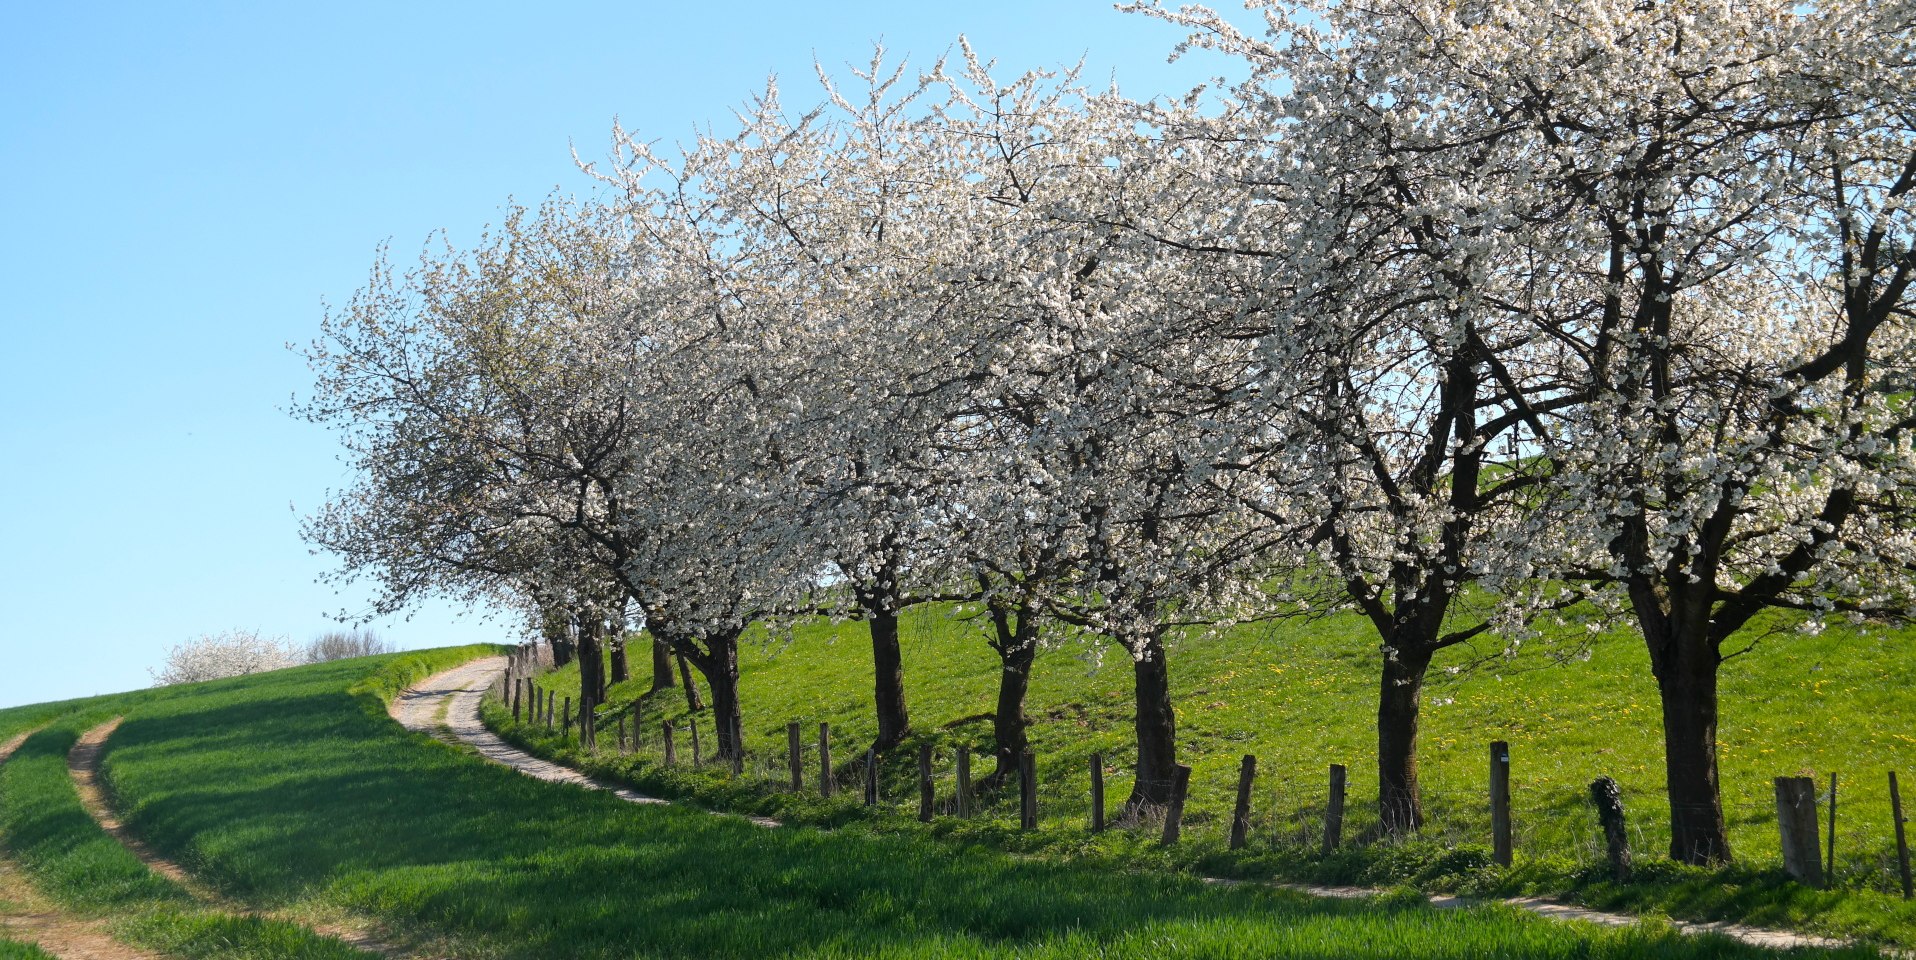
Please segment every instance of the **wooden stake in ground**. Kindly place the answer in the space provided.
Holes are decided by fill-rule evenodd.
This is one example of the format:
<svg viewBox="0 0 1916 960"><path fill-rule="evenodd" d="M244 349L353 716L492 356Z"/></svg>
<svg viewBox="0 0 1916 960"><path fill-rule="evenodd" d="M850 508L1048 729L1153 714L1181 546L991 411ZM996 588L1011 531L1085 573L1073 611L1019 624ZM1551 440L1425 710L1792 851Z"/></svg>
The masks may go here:
<svg viewBox="0 0 1916 960"><path fill-rule="evenodd" d="M801 723L794 721L787 724L788 744L788 763L792 792L803 793L803 773L801 735Z"/></svg>
<svg viewBox="0 0 1916 960"><path fill-rule="evenodd" d="M1182 813L1188 790L1191 767L1179 764L1175 769L1170 802L1167 807L1161 843L1168 846L1177 843L1180 838Z"/></svg>
<svg viewBox="0 0 1916 960"><path fill-rule="evenodd" d="M1627 824L1619 786L1611 777L1601 777L1590 783L1590 791L1606 839L1607 855L1612 866L1614 878L1620 883L1629 881L1632 870L1632 859L1628 843Z"/></svg>
<svg viewBox="0 0 1916 960"><path fill-rule="evenodd" d="M830 798L834 792L833 774L830 747L830 730L828 722L820 722L819 729L820 792L821 797Z"/></svg>
<svg viewBox="0 0 1916 960"><path fill-rule="evenodd" d="M961 744L957 747L956 764L957 783L955 797L955 815L962 819L968 815L969 796L971 791L970 746Z"/></svg>
<svg viewBox="0 0 1916 960"><path fill-rule="evenodd" d="M1091 831L1095 833L1103 831L1105 827L1105 807L1102 754L1094 753L1089 759L1091 782Z"/></svg>
<svg viewBox="0 0 1916 960"><path fill-rule="evenodd" d="M865 788L864 801L866 806L876 806L878 802L878 787L876 753L874 749L868 748L864 758L865 780Z"/></svg>
<svg viewBox="0 0 1916 960"><path fill-rule="evenodd" d="M1256 774L1256 759L1254 755L1244 755L1241 762L1237 794L1229 840L1229 848L1233 850L1242 848L1245 844L1249 829L1252 789Z"/></svg>
<svg viewBox="0 0 1916 960"><path fill-rule="evenodd" d="M1904 900L1916 899L1916 888L1913 888L1911 863L1906 832L1906 819L1904 815L1897 776L1892 770L1888 775L1894 830L1898 853L1898 860Z"/></svg>
<svg viewBox="0 0 1916 960"><path fill-rule="evenodd" d="M1036 794L1035 753L1027 749L1020 755L1021 830L1030 831L1037 829L1038 816Z"/></svg>
<svg viewBox="0 0 1916 960"><path fill-rule="evenodd" d="M1510 754L1507 742L1497 741L1490 744L1490 761L1491 765L1489 797L1491 808L1493 839L1493 859L1501 865L1508 866L1512 864L1513 852L1509 781L1510 771Z"/></svg>
<svg viewBox="0 0 1916 960"><path fill-rule="evenodd" d="M1331 764L1329 775L1329 792L1322 849L1323 854L1328 855L1337 849L1340 843L1345 809L1347 781L1347 768L1340 764Z"/></svg>
<svg viewBox="0 0 1916 960"><path fill-rule="evenodd" d="M1785 868L1786 872L1806 886L1821 887L1823 880L1819 844L1815 781L1809 777L1777 777L1774 781L1778 825Z"/></svg>
<svg viewBox="0 0 1916 960"><path fill-rule="evenodd" d="M934 789L932 773L932 747L928 744L920 744L917 759L920 800L918 818L922 822L929 822L933 819L934 797Z"/></svg>
<svg viewBox="0 0 1916 960"><path fill-rule="evenodd" d="M669 767L676 766L677 760L676 756L675 729L673 724L669 719L663 721L662 727L664 763Z"/></svg>
<svg viewBox="0 0 1916 960"><path fill-rule="evenodd" d="M697 720L696 716L688 716L687 721L690 732L693 752L693 762L695 769L702 767L702 751Z"/></svg>
<svg viewBox="0 0 1916 960"><path fill-rule="evenodd" d="M1835 875L1837 800L1838 776L1834 770L1830 775L1828 841L1826 854L1827 860L1825 875L1831 883L1835 881Z"/></svg>

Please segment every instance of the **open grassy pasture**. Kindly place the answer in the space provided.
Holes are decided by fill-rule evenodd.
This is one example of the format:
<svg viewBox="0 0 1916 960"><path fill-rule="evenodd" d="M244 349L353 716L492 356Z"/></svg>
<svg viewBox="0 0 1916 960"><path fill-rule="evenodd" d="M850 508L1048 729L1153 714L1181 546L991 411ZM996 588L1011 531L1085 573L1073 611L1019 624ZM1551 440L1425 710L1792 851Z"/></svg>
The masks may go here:
<svg viewBox="0 0 1916 960"><path fill-rule="evenodd" d="M1170 658L1182 761L1194 768L1184 845L1168 855L1138 836L1087 839L1089 756L1104 754L1111 806L1125 795L1131 761L1130 664L1092 641L1067 638L1039 656L1028 702L1045 826L1035 838L1014 835L1015 797L1005 797L984 822L935 828L998 846L1193 866L1210 873L1388 885L1401 883L1485 893L1570 892L1595 905L1822 930L1916 943L1916 908L1897 897L1886 771L1916 778L1916 632L1834 627L1814 637L1772 623L1755 651L1724 666L1721 740L1725 801L1740 865L1721 872L1683 868L1661 859L1668 845L1657 699L1640 640L1624 629L1594 634L1584 648L1532 646L1505 660L1494 645L1446 652L1427 691L1421 767L1431 823L1424 843L1375 845L1374 715L1379 657L1373 633L1355 616L1243 626L1223 636L1192 635L1174 646ZM754 783L658 769L660 721L686 722L683 697L675 689L648 696L649 659L633 651L638 677L613 691L620 710L636 702L644 719L638 757L574 759L652 790L779 816L839 822L857 818L854 759L876 732L870 704L870 650L863 625L819 623L746 647L742 683ZM978 625L951 608L919 608L904 625L906 683L915 731L937 746L941 797L952 787L951 751L960 743L987 750L997 665ZM1830 771L1839 772L1838 888L1827 892L1804 889L1781 876L1771 777L1811 773L1825 785ZM785 797L786 722L802 720L809 751L820 720L833 724L847 799L834 805ZM1588 783L1602 774L1622 783L1643 882L1620 887L1608 880ZM1511 743L1517 864L1508 872L1488 865L1488 743ZM1318 856L1330 763L1348 764L1351 780L1345 854ZM1224 851L1240 756L1258 757L1252 842L1238 854ZM886 796L900 809L916 809L914 743L890 758L883 773ZM548 753L568 748L539 731L520 729L514 737ZM576 668L540 680L561 695L577 696ZM509 715L494 707L489 720L504 729Z"/></svg>
<svg viewBox="0 0 1916 960"><path fill-rule="evenodd" d="M478 652L455 650L329 664L174 690L126 704L127 720L109 743L105 770L131 827L236 900L316 914L350 910L419 940L440 942L463 958L958 957L1110 958L1253 957L1337 958L1738 957L1763 954L1722 940L1684 938L1655 929L1603 930L1541 921L1500 907L1438 912L1412 897L1374 903L1321 901L1256 886L1221 888L1178 875L1113 870L1106 864L1019 857L907 831L768 829L682 807L634 806L601 794L537 782L396 726L384 714L383 701L408 681ZM51 818L51 760L88 719L76 716L45 731L26 764L0 778L5 842L58 892L69 888L40 860L35 835L79 837L19 822ZM103 851L99 876L114 879L101 896L140 903L169 895L122 874Z"/></svg>

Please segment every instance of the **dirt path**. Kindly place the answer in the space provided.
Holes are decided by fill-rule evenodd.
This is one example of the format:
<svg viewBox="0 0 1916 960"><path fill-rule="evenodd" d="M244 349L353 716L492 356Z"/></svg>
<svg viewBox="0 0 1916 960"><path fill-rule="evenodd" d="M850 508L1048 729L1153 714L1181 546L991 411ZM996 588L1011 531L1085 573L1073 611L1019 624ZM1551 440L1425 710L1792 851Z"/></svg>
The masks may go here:
<svg viewBox="0 0 1916 960"><path fill-rule="evenodd" d="M11 862L0 858L0 934L12 940L33 944L63 960L161 960L160 955L124 945L107 934L102 923L78 918L56 908L35 892L31 884ZM0 744L0 763L6 762L34 731L26 731Z"/></svg>
<svg viewBox="0 0 1916 960"><path fill-rule="evenodd" d="M115 814L99 773L101 759L107 740L125 718L117 717L87 731L78 739L68 756L68 769L83 806L98 825L151 869L179 885L205 904L226 913L274 919L307 927L319 935L338 940L358 949L397 960L419 960L423 958L380 940L365 927L340 923L312 924L277 913L256 911L228 900L210 887L199 881L177 863L161 856L128 830Z"/></svg>

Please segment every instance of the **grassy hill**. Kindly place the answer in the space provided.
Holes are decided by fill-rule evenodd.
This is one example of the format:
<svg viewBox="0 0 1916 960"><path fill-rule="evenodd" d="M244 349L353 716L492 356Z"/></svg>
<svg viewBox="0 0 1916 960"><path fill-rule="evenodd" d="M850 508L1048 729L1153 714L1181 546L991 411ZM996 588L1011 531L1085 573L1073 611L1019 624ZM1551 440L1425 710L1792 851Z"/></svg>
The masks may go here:
<svg viewBox="0 0 1916 960"><path fill-rule="evenodd" d="M104 770L130 827L235 901L296 917L346 914L373 919L414 944L468 958L648 957L1141 958L1230 957L1360 958L1755 957L1761 951L1649 929L1606 930L1550 923L1497 906L1438 912L1414 897L1374 902L1322 901L1262 887L1221 888L1172 875L1113 871L1096 864L1036 860L981 848L961 849L918 831L766 829L689 808L628 805L608 795L534 781L450 746L401 730L384 715L384 701L409 681L483 651L465 649L348 661L96 702L56 720L23 767L0 766L1 847L56 893L86 865L63 855L64 848L118 871L112 852L98 852L48 769L72 733L106 711L128 717L109 742ZM128 877L104 896L170 898L175 894ZM320 956L202 950L194 942L162 948L176 956ZM0 730L17 730L46 718L42 712L0 711Z"/></svg>
<svg viewBox="0 0 1916 960"><path fill-rule="evenodd" d="M1874 935L1908 943L1916 936L1916 910L1891 893L1896 885L1886 771L1916 774L1916 632L1834 627L1811 637L1772 621L1753 651L1724 665L1721 733L1724 798L1739 866L1726 871L1694 870L1660 860L1668 846L1657 697L1640 640L1626 630L1597 633L1582 648L1529 647L1506 659L1496 646L1452 650L1439 660L1423 720L1422 773L1430 819L1425 841L1400 846L1365 842L1375 823L1374 716L1379 655L1373 634L1354 616L1240 627L1221 636L1191 635L1170 652L1181 761L1194 767L1184 846L1166 855L1133 838L1087 839L1089 756L1103 753L1113 807L1129 788L1131 675L1123 654L1083 638L1065 638L1039 657L1028 702L1045 825L1040 837L1012 837L1009 797L977 824L941 824L937 830L1024 850L1123 855L1229 873L1385 884L1407 882L1476 892L1574 892L1590 903ZM869 645L862 625L818 623L749 644L742 658L742 694L756 786L659 769L660 721L687 722L678 691L648 695L649 672L614 689L613 707L639 709L642 739L637 757L587 759L539 730L507 730L523 742L653 789L789 817L852 818L854 798L832 805L783 797L787 721L803 721L808 749L820 720L833 724L839 757L849 763L874 735ZM914 749L922 740L936 744L941 794L951 789L951 751L958 743L988 749L997 666L978 625L953 608L920 608L904 624L907 694L919 739L885 764L886 797L906 808L916 804ZM1826 788L1830 771L1840 774L1836 891L1807 891L1780 876L1772 777L1813 773ZM1607 881L1588 783L1605 774L1621 783L1643 882L1621 888ZM1518 865L1509 871L1488 867L1488 743L1510 742ZM1317 855L1331 762L1350 766L1349 851L1328 860ZM1240 756L1258 757L1252 843L1238 854L1223 851ZM577 672L569 667L540 681L563 695L577 696ZM495 707L494 725L511 726ZM849 787L857 771L840 767Z"/></svg>

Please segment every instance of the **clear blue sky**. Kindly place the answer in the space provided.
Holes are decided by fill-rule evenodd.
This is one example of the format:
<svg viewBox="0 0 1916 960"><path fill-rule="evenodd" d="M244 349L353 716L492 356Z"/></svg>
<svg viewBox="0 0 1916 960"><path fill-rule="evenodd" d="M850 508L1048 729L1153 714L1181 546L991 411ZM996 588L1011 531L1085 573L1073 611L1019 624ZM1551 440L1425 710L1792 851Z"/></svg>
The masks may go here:
<svg viewBox="0 0 1916 960"><path fill-rule="evenodd" d="M509 196L535 201L554 188L589 190L568 155L601 156L612 120L669 141L728 114L776 72L791 106L813 100L812 57L834 68L868 59L872 40L927 64L963 33L1007 67L1052 67L1087 58L1089 79L1116 78L1133 97L1178 92L1230 65L1217 58L1164 63L1180 32L1094 0L945 3L788 2L661 4L14 4L0 23L0 182L5 209L0 268L0 706L142 687L167 646L200 633L244 626L302 641L332 625L328 615L364 602L314 582L332 559L309 554L297 520L350 479L330 435L284 414L310 378L286 344L310 339L326 301L343 302L364 279L377 244L391 239L397 260L409 259L435 228L469 243ZM439 603L377 628L403 648L510 638L517 625Z"/></svg>

